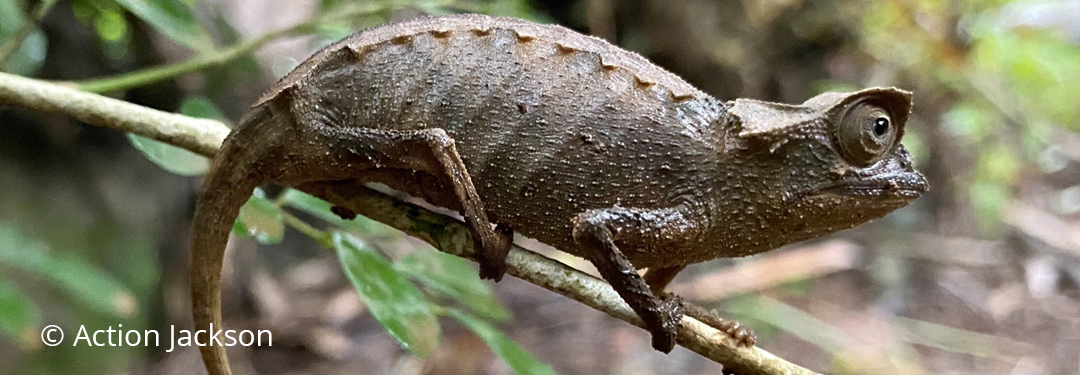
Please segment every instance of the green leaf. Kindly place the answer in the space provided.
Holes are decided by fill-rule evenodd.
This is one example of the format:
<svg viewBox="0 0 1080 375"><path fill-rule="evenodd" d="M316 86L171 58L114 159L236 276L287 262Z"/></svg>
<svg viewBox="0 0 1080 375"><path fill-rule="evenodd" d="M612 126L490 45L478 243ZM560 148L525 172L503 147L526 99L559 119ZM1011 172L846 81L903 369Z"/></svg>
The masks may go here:
<svg viewBox="0 0 1080 375"><path fill-rule="evenodd" d="M0 0L0 22L0 36L4 37L0 39L0 44L7 41L7 39L19 29L26 20L26 13L20 6L19 1L15 0Z"/></svg>
<svg viewBox="0 0 1080 375"><path fill-rule="evenodd" d="M400 261L394 263L394 267L400 271L408 274L439 293L459 301L483 317L494 320L503 321L508 320L511 316L495 296L488 284L483 282L478 276L477 270L467 261L458 257L436 251L419 251L409 255Z"/></svg>
<svg viewBox="0 0 1080 375"><path fill-rule="evenodd" d="M196 95L185 98L179 109L179 113L189 116L203 118L221 120L225 120L225 116L221 112L219 108L208 98L204 96Z"/></svg>
<svg viewBox="0 0 1080 375"><path fill-rule="evenodd" d="M137 149L143 153L143 155L166 171L183 176L192 176L205 174L209 167L209 161L207 158L184 149L155 140L134 134L128 132L127 136L132 145Z"/></svg>
<svg viewBox="0 0 1080 375"><path fill-rule="evenodd" d="M94 20L94 27L99 37L106 41L115 43L125 41L129 38L129 27L123 11L119 9L114 11L102 10Z"/></svg>
<svg viewBox="0 0 1080 375"><path fill-rule="evenodd" d="M205 52L212 49L213 45L208 35L195 18L191 9L185 4L177 0L116 0L116 2L172 40L183 46L196 51Z"/></svg>
<svg viewBox="0 0 1080 375"><path fill-rule="evenodd" d="M490 347L496 355L506 363L518 375L554 375L556 371L538 360L525 350L496 329L495 327L480 319L454 309L449 309L449 314L462 323Z"/></svg>
<svg viewBox="0 0 1080 375"><path fill-rule="evenodd" d="M167 171L184 176L203 175L209 168L209 159L181 148L152 139L129 133L128 138L134 147L143 153L147 158ZM190 96L183 101L179 109L179 113L189 116L203 118L223 120L224 117L214 103L205 97L201 96Z"/></svg>
<svg viewBox="0 0 1080 375"><path fill-rule="evenodd" d="M435 316L429 303L415 286L402 274L394 270L388 261L373 251L362 241L345 233L335 232L333 236L333 243L343 269L373 316L403 347L419 357L426 357L437 347L440 329Z"/></svg>
<svg viewBox="0 0 1080 375"><path fill-rule="evenodd" d="M40 312L31 300L12 285L3 279L0 279L0 334L5 334L16 340L33 334L40 322Z"/></svg>
<svg viewBox="0 0 1080 375"><path fill-rule="evenodd" d="M381 223L375 221L363 216L358 216L354 219L350 220L345 220L331 212L332 205L328 202L298 190L290 189L284 193L282 199L287 205L327 221L339 227L347 229L356 233L371 236L389 237L398 235L397 231Z"/></svg>
<svg viewBox="0 0 1080 375"><path fill-rule="evenodd" d="M240 208L238 217L233 227L233 233L239 236L253 236L260 244L279 244L284 236L284 226L281 209L265 197L265 193L260 189L256 189L246 203Z"/></svg>
<svg viewBox="0 0 1080 375"><path fill-rule="evenodd" d="M290 189L283 195L282 200L290 206L335 224L344 224L349 223L330 211L331 204L323 200L298 190Z"/></svg>
<svg viewBox="0 0 1080 375"><path fill-rule="evenodd" d="M0 263L39 276L81 302L93 310L123 318L129 318L135 315L137 308L137 303L134 297L125 286L103 271L92 266L85 260L59 254L51 254L47 247L25 236L11 224L0 222Z"/></svg>

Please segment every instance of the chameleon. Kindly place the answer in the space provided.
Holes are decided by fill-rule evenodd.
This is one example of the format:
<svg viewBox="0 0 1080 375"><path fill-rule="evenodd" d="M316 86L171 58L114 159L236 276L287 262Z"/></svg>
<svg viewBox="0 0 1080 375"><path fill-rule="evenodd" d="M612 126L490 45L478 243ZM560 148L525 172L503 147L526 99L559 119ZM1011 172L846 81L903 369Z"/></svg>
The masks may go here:
<svg viewBox="0 0 1080 375"><path fill-rule="evenodd" d="M655 349L667 353L673 349L683 304L663 289L685 266L717 258L746 256L860 225L909 204L930 188L900 141L911 109L911 92L887 86L846 93L823 93L796 105L745 99L720 101L635 53L560 26L479 15L456 15L413 19L358 32L315 53L268 90L242 116L213 159L195 206L192 250L191 287L195 328L221 327L220 282L224 250L234 220L253 189L269 181L289 187L316 182L379 183L461 213L476 248L481 277L498 281L506 270L505 259L515 232L589 260L644 322ZM230 373L223 346L199 347L211 375ZM750 345L752 336L728 326L725 331Z"/></svg>

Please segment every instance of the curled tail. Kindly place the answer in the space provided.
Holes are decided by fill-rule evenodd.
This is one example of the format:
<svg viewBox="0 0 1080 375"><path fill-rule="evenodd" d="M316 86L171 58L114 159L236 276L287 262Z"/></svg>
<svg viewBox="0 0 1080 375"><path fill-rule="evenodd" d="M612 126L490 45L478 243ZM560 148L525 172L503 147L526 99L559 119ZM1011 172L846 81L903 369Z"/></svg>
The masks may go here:
<svg viewBox="0 0 1080 375"><path fill-rule="evenodd" d="M205 332L196 336L201 344L200 350L209 375L231 375L224 345L209 339L215 330L222 330L221 301L221 273L224 253L231 229L238 215L239 208L244 204L254 189L267 180L256 173L256 163L273 146L253 140L251 135L258 137L266 129L260 129L259 123L266 119L266 112L257 109L255 115L242 122L227 139L215 157L198 198L193 221L193 239L191 251L190 280L195 330Z"/></svg>

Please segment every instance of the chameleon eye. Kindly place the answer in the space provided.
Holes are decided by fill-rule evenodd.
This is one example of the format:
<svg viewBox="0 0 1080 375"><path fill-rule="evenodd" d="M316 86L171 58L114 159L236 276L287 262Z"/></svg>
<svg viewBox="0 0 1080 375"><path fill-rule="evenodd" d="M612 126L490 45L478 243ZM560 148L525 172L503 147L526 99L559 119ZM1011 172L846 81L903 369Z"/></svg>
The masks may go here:
<svg viewBox="0 0 1080 375"><path fill-rule="evenodd" d="M845 111L835 132L836 139L842 155L848 162L860 166L867 166L875 162L892 147L896 140L897 134L897 129L886 109L873 103L864 101L853 104Z"/></svg>
<svg viewBox="0 0 1080 375"><path fill-rule="evenodd" d="M884 117L880 117L875 120L874 127L874 132L876 136L881 136L885 135L888 131L890 122L888 118Z"/></svg>

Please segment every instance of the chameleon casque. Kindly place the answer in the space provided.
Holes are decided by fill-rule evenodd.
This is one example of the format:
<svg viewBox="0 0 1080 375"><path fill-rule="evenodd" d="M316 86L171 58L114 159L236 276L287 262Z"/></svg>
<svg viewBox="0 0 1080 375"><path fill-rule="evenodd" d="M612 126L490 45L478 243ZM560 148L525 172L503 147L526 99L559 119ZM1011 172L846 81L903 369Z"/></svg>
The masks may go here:
<svg viewBox="0 0 1080 375"><path fill-rule="evenodd" d="M900 142L911 105L910 93L894 88L874 88L852 93L825 93L796 106L744 99L725 102L715 99L636 54L559 26L475 14L416 19L363 31L322 49L278 82L245 113L216 156L198 199L194 220L191 279L196 330L221 327L220 278L224 249L238 210L255 187L270 181L289 186L330 181L378 182L462 213L478 249L481 277L500 280L513 233L519 233L589 260L647 325L657 351L670 352L681 313L679 300L661 291L687 265L720 257L746 256L851 227L882 216L913 201L929 188ZM221 345L200 347L210 374L226 374L230 371ZM636 270L649 268L643 278Z"/></svg>

